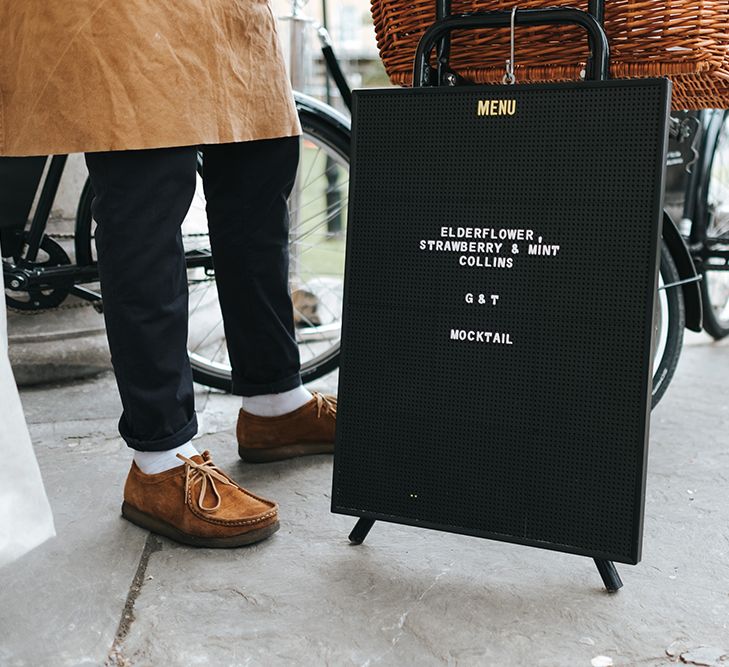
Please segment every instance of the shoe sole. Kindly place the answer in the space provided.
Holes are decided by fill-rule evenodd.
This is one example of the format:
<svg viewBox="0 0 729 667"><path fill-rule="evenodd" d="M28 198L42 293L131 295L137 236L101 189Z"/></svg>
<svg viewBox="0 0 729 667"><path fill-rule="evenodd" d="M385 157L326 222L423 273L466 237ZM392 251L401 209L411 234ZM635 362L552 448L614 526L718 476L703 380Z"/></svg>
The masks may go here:
<svg viewBox="0 0 729 667"><path fill-rule="evenodd" d="M249 463L263 463L310 455L323 454L329 454L334 452L334 443L331 442L327 443L305 443L266 448L251 448L243 447L239 445L238 450L239 455L242 460Z"/></svg>
<svg viewBox="0 0 729 667"><path fill-rule="evenodd" d="M154 533L162 535L180 543L196 547L219 548L231 548L249 545L266 539L278 530L280 526L278 521L261 528L251 530L239 535L224 537L202 537L188 534L181 531L172 525L155 517L140 511L123 501L121 513L124 518L138 526Z"/></svg>

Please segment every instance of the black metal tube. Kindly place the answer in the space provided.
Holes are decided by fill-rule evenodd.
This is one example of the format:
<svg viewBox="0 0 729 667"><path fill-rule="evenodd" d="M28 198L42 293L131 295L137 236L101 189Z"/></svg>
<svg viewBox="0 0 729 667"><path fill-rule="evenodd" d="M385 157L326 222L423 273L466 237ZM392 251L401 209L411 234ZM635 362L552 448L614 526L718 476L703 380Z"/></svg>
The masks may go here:
<svg viewBox="0 0 729 667"><path fill-rule="evenodd" d="M346 106L351 112L352 100L351 90L344 74L341 68L331 45L322 46L322 53L326 63L329 73L333 79L340 93L342 99Z"/></svg>
<svg viewBox="0 0 729 667"><path fill-rule="evenodd" d="M450 34L446 33L438 42L436 54L437 64L437 70L438 86L442 83L445 72L448 67L450 55ZM436 0L436 21L441 20L451 15L451 0Z"/></svg>
<svg viewBox="0 0 729 667"><path fill-rule="evenodd" d="M588 5L588 11L604 28L604 19L605 9L604 0L589 0Z"/></svg>
<svg viewBox="0 0 729 667"><path fill-rule="evenodd" d="M725 110L707 110L701 113L702 127L702 135L699 150L700 158L693 168L691 175L695 174L687 196L691 198L690 218L694 221L691 230L689 242L692 246L697 244L703 246L706 240L707 232L706 224L696 224L708 219L709 213L706 206L708 199L708 189L711 182L710 174L716 151L716 143L724 122Z"/></svg>
<svg viewBox="0 0 729 667"><path fill-rule="evenodd" d="M7 228L25 227L48 157L43 155L35 157L0 157L0 182L2 186L0 190L0 229Z"/></svg>
<svg viewBox="0 0 729 667"><path fill-rule="evenodd" d="M58 187L68 155L53 155L48 170L30 227L27 239L27 250L25 259L33 263L37 258L38 252L55 197L57 193Z"/></svg>
<svg viewBox="0 0 729 667"><path fill-rule="evenodd" d="M597 21L604 29L604 17L605 9L603 0L589 0L588 5L588 11ZM594 79L594 64L591 56L586 63L586 75Z"/></svg>
<svg viewBox="0 0 729 667"><path fill-rule="evenodd" d="M328 29L328 17L327 0L321 0L322 16L322 26L325 31L329 30ZM329 106L332 103L331 98L331 90L330 79L325 67L324 81L325 79L325 86L326 102Z"/></svg>
<svg viewBox="0 0 729 667"><path fill-rule="evenodd" d="M13 269L5 268L3 273L8 281L17 280L19 289L24 290L34 287L41 287L64 288L70 285L94 282L98 281L98 270L97 265L80 266L75 264L45 267L38 269L31 269L17 268Z"/></svg>
<svg viewBox="0 0 729 667"><path fill-rule="evenodd" d="M331 156L327 154L325 169L327 184L326 194L327 206L327 233L333 236L342 232L342 218L341 205L342 195L339 183L339 175L336 163ZM328 73L325 77L326 83L327 103L331 105L330 76L333 78L343 101L351 114L352 108L352 93L339 63L333 50L332 44L322 42L322 52L327 68ZM322 0L324 13L326 8L325 0Z"/></svg>
<svg viewBox="0 0 729 667"><path fill-rule="evenodd" d="M361 544L364 540L375 522L375 519L360 518L357 522L350 534L348 539L352 544L357 545Z"/></svg>
<svg viewBox="0 0 729 667"><path fill-rule="evenodd" d="M609 45L606 35L599 22L589 13L571 8L553 8L549 9L533 9L517 11L515 19L515 26L558 25L578 25L587 31L594 64L594 78L605 81L608 77L609 63ZM454 30L509 27L511 23L511 12L501 11L452 15L434 23L423 34L418 45L415 56L413 78L413 86L417 87L431 84L430 77L429 57L437 41Z"/></svg>
<svg viewBox="0 0 729 667"><path fill-rule="evenodd" d="M617 592L623 585L622 581L613 562L608 560L594 559L594 561L600 574L607 591L611 593Z"/></svg>

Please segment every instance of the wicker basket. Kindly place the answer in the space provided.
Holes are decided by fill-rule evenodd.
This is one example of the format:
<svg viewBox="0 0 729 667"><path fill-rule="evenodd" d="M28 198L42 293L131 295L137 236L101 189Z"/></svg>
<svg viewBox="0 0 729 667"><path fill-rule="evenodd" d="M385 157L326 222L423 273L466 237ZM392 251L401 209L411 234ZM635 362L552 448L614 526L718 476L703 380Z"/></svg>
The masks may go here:
<svg viewBox="0 0 729 667"><path fill-rule="evenodd" d="M653 0L607 0L606 5L605 28L611 44L611 76L618 78L669 76L674 82L673 109L724 108L729 107L729 0L669 0L660 3ZM575 27L516 27L516 75L519 82L560 81L580 78L588 54L587 41L582 30ZM411 85L415 49L424 30L435 21L435 0L370 0L379 51L391 81L399 85ZM501 82L509 49L509 30L454 31L451 49L451 67L465 78L482 83ZM588 1L542 0L452 0L452 14L479 11L509 10L516 4L520 9L541 8L548 6L572 6L586 10Z"/></svg>

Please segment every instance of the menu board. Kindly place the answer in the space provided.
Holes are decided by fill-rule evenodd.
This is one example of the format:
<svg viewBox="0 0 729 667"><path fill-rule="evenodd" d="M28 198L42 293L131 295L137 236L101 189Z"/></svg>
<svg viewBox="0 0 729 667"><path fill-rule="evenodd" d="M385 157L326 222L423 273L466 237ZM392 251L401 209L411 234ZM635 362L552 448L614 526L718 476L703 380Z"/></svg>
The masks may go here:
<svg viewBox="0 0 729 667"><path fill-rule="evenodd" d="M650 402L654 313L670 88L665 79L564 84L361 90L355 92L337 434L332 503L335 512L474 535L630 563L640 560Z"/></svg>

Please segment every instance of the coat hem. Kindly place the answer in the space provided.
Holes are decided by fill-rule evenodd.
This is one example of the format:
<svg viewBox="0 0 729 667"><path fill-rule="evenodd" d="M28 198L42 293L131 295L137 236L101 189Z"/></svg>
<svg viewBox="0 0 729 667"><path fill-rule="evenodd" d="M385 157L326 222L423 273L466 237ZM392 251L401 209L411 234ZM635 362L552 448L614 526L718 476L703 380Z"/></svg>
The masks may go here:
<svg viewBox="0 0 729 667"><path fill-rule="evenodd" d="M85 153L156 149L157 148L169 148L187 146L196 146L235 143L296 136L303 134L299 124L286 130L269 132L239 133L225 139L202 136L193 138L189 141L146 141L135 143L112 142L105 144L70 143L59 147L54 147L52 151L44 150L40 146L30 146L26 149L18 151L9 146L6 153L4 149L2 130L2 98L0 98L0 157L23 157L53 155L63 155L75 153Z"/></svg>
<svg viewBox="0 0 729 667"><path fill-rule="evenodd" d="M4 99L2 89L0 89L0 155L4 155L5 141L5 134L4 111L5 107L4 103Z"/></svg>

